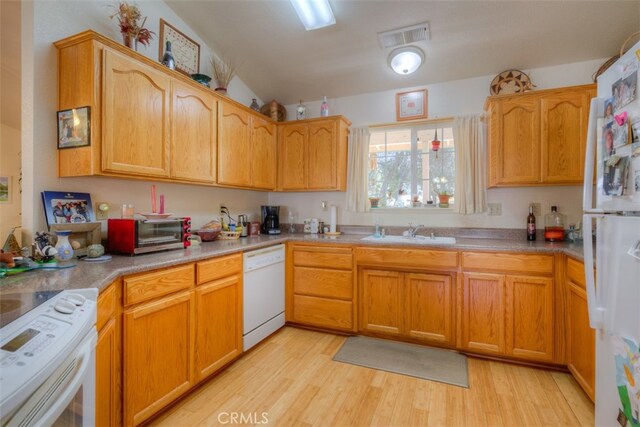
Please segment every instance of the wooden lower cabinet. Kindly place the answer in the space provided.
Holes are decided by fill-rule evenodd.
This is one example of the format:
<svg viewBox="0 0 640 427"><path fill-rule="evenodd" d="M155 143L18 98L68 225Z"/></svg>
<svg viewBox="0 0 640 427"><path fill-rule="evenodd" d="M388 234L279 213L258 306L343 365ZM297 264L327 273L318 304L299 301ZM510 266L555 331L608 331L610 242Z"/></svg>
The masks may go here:
<svg viewBox="0 0 640 427"><path fill-rule="evenodd" d="M506 336L506 351L508 355L527 359L552 362L554 357L554 307L553 300L554 290L552 278L527 276L506 276L506 326L505 330Z"/></svg>
<svg viewBox="0 0 640 427"><path fill-rule="evenodd" d="M588 396L593 401L595 397L595 331L590 327L587 300L584 277L584 267L582 263L567 257L567 266L566 293L567 301L566 324L567 360L568 368Z"/></svg>
<svg viewBox="0 0 640 427"><path fill-rule="evenodd" d="M360 331L399 337L408 337L426 342L450 345L454 345L454 306L453 302L455 281L452 275L425 273L406 273L397 271L366 268L361 270L360 320Z"/></svg>
<svg viewBox="0 0 640 427"><path fill-rule="evenodd" d="M505 327L504 276L499 274L479 273L471 273L465 272L463 276L463 295L461 315L461 327L462 334L461 348L496 354L505 354Z"/></svg>
<svg viewBox="0 0 640 427"><path fill-rule="evenodd" d="M360 284L361 289L360 306L360 330L399 336L403 334L404 305L402 298L404 293L403 286L404 276L401 272L370 269L363 269Z"/></svg>
<svg viewBox="0 0 640 427"><path fill-rule="evenodd" d="M195 355L196 381L202 380L242 354L242 281L239 273L228 277L207 283L196 288L196 330Z"/></svg>
<svg viewBox="0 0 640 427"><path fill-rule="evenodd" d="M553 279L548 277L468 272L464 272L462 284L461 333L461 348L489 354L510 356L533 361L552 362L554 357L554 328Z"/></svg>
<svg viewBox="0 0 640 427"><path fill-rule="evenodd" d="M150 417L186 391L194 384L194 371L193 367L195 330L194 325L194 290L189 290L168 296L127 309L124 313L124 420L126 425L137 425Z"/></svg>
<svg viewBox="0 0 640 427"><path fill-rule="evenodd" d="M101 293L98 299L98 313L97 320L98 338L96 346L96 426L121 426L121 399L120 390L121 350L120 329L121 325L120 316L121 312L118 298L120 294L121 282L117 280Z"/></svg>
<svg viewBox="0 0 640 427"><path fill-rule="evenodd" d="M311 245L295 244L288 246L287 262L286 304L285 315L287 321L303 325L352 332L357 329L355 305L355 286L353 274L353 262L352 247L333 247L326 245Z"/></svg>

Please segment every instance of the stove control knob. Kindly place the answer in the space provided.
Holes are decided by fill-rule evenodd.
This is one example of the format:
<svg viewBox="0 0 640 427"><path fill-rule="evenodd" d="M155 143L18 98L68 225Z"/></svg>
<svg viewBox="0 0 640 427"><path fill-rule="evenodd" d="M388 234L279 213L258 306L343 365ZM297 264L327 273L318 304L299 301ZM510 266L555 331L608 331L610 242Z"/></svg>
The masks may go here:
<svg viewBox="0 0 640 427"><path fill-rule="evenodd" d="M86 298L79 294L71 293L66 296L66 300L76 305L77 306L81 306L85 304L86 300Z"/></svg>
<svg viewBox="0 0 640 427"><path fill-rule="evenodd" d="M54 308L57 312L65 314L71 314L75 311L76 307L74 304L67 301L60 300L54 304Z"/></svg>

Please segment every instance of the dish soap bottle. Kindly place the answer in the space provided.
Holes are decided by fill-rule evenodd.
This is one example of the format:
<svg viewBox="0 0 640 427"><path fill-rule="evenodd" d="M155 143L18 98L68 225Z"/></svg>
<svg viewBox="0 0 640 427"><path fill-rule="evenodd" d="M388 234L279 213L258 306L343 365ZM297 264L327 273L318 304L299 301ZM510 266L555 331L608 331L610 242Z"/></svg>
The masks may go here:
<svg viewBox="0 0 640 427"><path fill-rule="evenodd" d="M529 214L527 218L527 240L530 241L535 241L536 239L536 219L533 211L533 207L534 206L530 205L529 210Z"/></svg>
<svg viewBox="0 0 640 427"><path fill-rule="evenodd" d="M557 206L551 206L551 212L545 216L545 229L544 236L546 241L551 242L559 242L564 240L564 215L557 212Z"/></svg>
<svg viewBox="0 0 640 427"><path fill-rule="evenodd" d="M322 101L320 112L321 117L328 117L329 115L329 108L326 95L325 97L324 95L323 103Z"/></svg>

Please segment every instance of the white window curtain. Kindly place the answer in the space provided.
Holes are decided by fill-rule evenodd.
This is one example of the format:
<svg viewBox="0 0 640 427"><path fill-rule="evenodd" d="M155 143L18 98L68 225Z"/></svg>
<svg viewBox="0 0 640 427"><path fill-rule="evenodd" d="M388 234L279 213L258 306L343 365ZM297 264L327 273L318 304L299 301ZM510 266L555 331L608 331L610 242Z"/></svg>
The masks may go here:
<svg viewBox="0 0 640 427"><path fill-rule="evenodd" d="M481 115L460 116L454 119L453 131L456 153L456 176L455 205L459 213L466 214L480 213L487 211L487 197L486 193L487 181L487 148L486 125Z"/></svg>
<svg viewBox="0 0 640 427"><path fill-rule="evenodd" d="M358 127L350 129L348 148L347 191L347 211L354 212L366 212L368 209L368 160L370 132L368 127Z"/></svg>

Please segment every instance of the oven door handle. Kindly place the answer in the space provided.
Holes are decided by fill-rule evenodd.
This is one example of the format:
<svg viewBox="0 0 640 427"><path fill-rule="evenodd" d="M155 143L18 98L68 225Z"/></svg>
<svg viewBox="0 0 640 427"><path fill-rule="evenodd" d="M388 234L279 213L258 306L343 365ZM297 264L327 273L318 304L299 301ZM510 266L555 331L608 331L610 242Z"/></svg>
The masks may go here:
<svg viewBox="0 0 640 427"><path fill-rule="evenodd" d="M87 373L91 370L95 371L95 351L97 336L94 328L88 337L80 346L78 350L72 357L67 359L24 404L9 421L8 426L53 425L58 418L72 401L78 391L85 381ZM94 424L95 416L95 402L87 402L83 400L82 417L84 426ZM95 388L95 381L91 380L88 385ZM91 390L90 395L94 396L95 390Z"/></svg>

